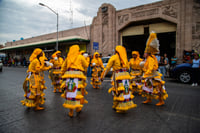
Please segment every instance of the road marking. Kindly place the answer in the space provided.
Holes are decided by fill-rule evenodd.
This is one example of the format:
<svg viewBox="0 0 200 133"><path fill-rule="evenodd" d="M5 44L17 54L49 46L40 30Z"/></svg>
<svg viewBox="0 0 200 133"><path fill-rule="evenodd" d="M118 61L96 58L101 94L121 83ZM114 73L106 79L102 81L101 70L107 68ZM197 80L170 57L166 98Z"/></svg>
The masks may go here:
<svg viewBox="0 0 200 133"><path fill-rule="evenodd" d="M193 116L183 114L170 112L165 112L166 114L170 116L179 117L185 119L192 119L193 120L200 121L200 118Z"/></svg>
<svg viewBox="0 0 200 133"><path fill-rule="evenodd" d="M107 82L108 81L112 81L110 80L102 80Z"/></svg>

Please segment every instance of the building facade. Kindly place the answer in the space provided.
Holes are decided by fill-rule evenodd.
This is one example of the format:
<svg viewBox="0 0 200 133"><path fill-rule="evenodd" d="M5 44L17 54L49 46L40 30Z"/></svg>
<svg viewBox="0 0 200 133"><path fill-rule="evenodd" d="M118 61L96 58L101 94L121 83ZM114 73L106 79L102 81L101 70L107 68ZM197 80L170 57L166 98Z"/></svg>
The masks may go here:
<svg viewBox="0 0 200 133"><path fill-rule="evenodd" d="M171 56L176 55L180 60L183 56L183 50L195 50L200 52L200 0L164 0L162 1L153 3L136 7L120 10L116 11L116 10L112 5L108 4L103 4L99 9L97 15L93 20L91 27L91 42L99 42L99 52L105 55L113 53L116 45L124 45L127 49L129 57L132 50L138 50L141 54L144 50L146 42L148 36L151 31L155 31L157 34L160 42L160 46L161 54L167 53Z"/></svg>
<svg viewBox="0 0 200 133"><path fill-rule="evenodd" d="M16 57L19 59L25 57L28 59L35 48L40 48L44 50L46 54L47 57L50 57L53 52L55 52L56 43L57 39L57 33L55 32L56 33L52 33L35 37L25 39L12 42L7 42L5 47L1 49L0 50L1 51L9 55L10 58L14 58ZM68 30L58 32L58 39L59 45L58 49L62 51L62 56L65 57L66 57L68 51L70 46L74 44L78 44L80 46L81 50L83 50L87 51L87 49L90 49L90 44L89 46L90 40L90 26L84 26L86 27L82 27Z"/></svg>
<svg viewBox="0 0 200 133"><path fill-rule="evenodd" d="M83 40L78 43L83 44L88 52L92 54L95 52L93 45L94 41L99 44L98 52L103 54L103 56L107 56L109 54L113 54L116 46L121 45L125 46L129 57L131 56L131 51L135 50L139 51L141 55L143 54L148 36L151 31L155 31L157 35L160 42L160 54L167 53L170 57L176 55L180 59L182 59L184 50L194 50L200 52L200 0L165 0L153 3L130 8L120 10L116 10L114 6L110 4L105 3L100 6L97 13L97 16L93 18L92 24L90 26L73 29L59 32L59 38L65 37L76 36L80 36ZM39 36L36 40L32 39L23 40L19 42L10 42L5 45L8 46L15 45L15 43L19 43L20 45L30 43L29 41L35 41L35 43L42 40L40 39L48 40L49 38L54 39L56 38L56 33L52 33L47 35ZM64 51L67 51L67 46L78 42L67 42L69 43L62 42L65 43L61 47L59 43L59 49L63 48L65 47ZM9 49L6 50L9 52Z"/></svg>

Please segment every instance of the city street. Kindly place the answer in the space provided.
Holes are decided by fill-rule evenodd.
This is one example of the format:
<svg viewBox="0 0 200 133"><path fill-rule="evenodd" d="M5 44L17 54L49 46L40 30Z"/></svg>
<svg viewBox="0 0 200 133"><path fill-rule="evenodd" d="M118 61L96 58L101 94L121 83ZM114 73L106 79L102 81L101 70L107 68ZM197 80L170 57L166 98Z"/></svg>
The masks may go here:
<svg viewBox="0 0 200 133"><path fill-rule="evenodd" d="M68 109L63 108L64 99L60 97L60 93L53 93L53 88L50 81L48 78L48 72L45 72L45 77L47 89L45 92L46 101L44 105L45 110L41 111L35 111L24 106L22 106L20 101L24 99L24 93L22 87L23 82L26 76L26 72L27 68L11 67L4 67L3 70L0 74L0 133L62 133L66 132L71 133L199 133L200 129L200 86L192 88L190 84L183 84L169 78L166 81L166 89L169 96L164 106L160 107L154 105L159 101L154 101L150 104L141 104L146 99L139 96L137 94L133 100L138 106L124 114L117 114L112 108L112 95L108 93L108 89L111 87L110 82L110 78L106 78L102 84L100 89L93 89L90 83L90 78L88 78L88 84L86 89L89 93L86 97L88 104L84 105L82 112L78 115L77 114L72 118L68 117Z"/></svg>

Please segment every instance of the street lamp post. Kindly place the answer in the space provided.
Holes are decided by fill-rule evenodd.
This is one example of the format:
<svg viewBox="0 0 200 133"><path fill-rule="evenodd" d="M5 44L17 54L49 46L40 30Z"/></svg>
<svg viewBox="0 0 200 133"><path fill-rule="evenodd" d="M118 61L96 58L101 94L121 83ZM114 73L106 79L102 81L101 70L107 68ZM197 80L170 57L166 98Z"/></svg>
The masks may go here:
<svg viewBox="0 0 200 133"><path fill-rule="evenodd" d="M42 3L39 3L39 5L44 6L51 10L51 11L57 15L57 35L56 48L55 48L57 52L58 48L58 13L56 12L52 9L46 5Z"/></svg>

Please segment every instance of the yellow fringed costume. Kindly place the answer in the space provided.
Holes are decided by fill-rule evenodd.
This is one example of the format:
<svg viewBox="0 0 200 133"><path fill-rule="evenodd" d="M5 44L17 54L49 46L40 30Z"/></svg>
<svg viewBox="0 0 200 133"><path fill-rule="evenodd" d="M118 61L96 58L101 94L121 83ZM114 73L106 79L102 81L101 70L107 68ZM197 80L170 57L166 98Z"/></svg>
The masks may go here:
<svg viewBox="0 0 200 133"><path fill-rule="evenodd" d="M141 79L142 73L142 68L140 66L140 62L144 60L140 58L140 55L138 51L132 51L133 58L130 59L129 64L131 70L130 72L131 78L132 92L135 93L133 92L138 92L141 96L142 90L142 83Z"/></svg>
<svg viewBox="0 0 200 133"><path fill-rule="evenodd" d="M107 73L111 68L112 66L113 70L112 83L112 89L111 87L108 91L110 94L112 91L113 99L113 104L112 108L116 110L116 112L124 112L132 108L135 108L137 105L133 103L132 99L135 97L132 95L130 81L131 78L128 72L129 66L127 58L126 49L122 46L117 46L116 49L116 54L114 55L110 58L108 63L102 74L102 79L104 78Z"/></svg>
<svg viewBox="0 0 200 133"><path fill-rule="evenodd" d="M45 77L44 72L45 71L46 71L50 69L51 67L52 66L47 66L45 65L45 61L47 61L47 59L44 52L43 53L43 57L42 55L39 59L42 65L40 73L39 73L41 81L41 89L42 93L40 101L40 104L44 104L45 102L45 96L44 98L45 95L44 90L48 88L45 86L45 84L44 75Z"/></svg>
<svg viewBox="0 0 200 133"><path fill-rule="evenodd" d="M42 96L44 96L44 94L42 90L43 89L42 86L43 84L41 78L40 73L42 70L44 66L43 67L41 60L40 62L40 57L44 56L43 55L42 50L38 48L36 48L31 55L29 61L30 59L30 64L28 70L28 74L23 84L23 87L25 94L24 96L25 98L26 99L21 101L22 105L29 107L36 107L35 110L41 110L45 108L39 106L42 102Z"/></svg>
<svg viewBox="0 0 200 133"><path fill-rule="evenodd" d="M102 69L104 69L103 63L101 58L98 57L100 56L98 52L95 52L93 58L91 62L92 72L91 84L93 85L93 88L99 88L99 87L101 84L101 80L100 77L101 79L101 75Z"/></svg>
<svg viewBox="0 0 200 133"><path fill-rule="evenodd" d="M158 52L159 52L159 43L157 39L156 33L152 32L151 33L147 41L145 52L147 55L147 57L143 67L144 75L143 73L144 84L142 88L143 89L142 96L147 98L147 100L142 103L150 103L152 99L159 99L159 103L155 104L158 106L160 106L164 104L164 99L165 101L168 96L164 86L165 82L166 81L162 81L161 78L162 74L157 71L158 67L158 63L156 57L153 55Z"/></svg>
<svg viewBox="0 0 200 133"><path fill-rule="evenodd" d="M86 52L83 50L82 50L80 51L80 55L82 55Z"/></svg>
<svg viewBox="0 0 200 133"><path fill-rule="evenodd" d="M51 79L52 83L53 87L54 85L54 91L52 92L56 92L58 88L59 93L60 92L62 92L61 87L60 89L61 81L61 67L63 63L63 59L64 58L60 57L61 51L57 51L52 55L52 59L50 60L50 64L51 63L53 64L53 68L49 71L49 78Z"/></svg>
<svg viewBox="0 0 200 133"><path fill-rule="evenodd" d="M89 55L84 53L87 53L83 50L82 50L78 53L81 55L83 55L88 63L89 65L90 61L90 57L87 56ZM86 75L87 72L87 68L85 68L84 72Z"/></svg>
<svg viewBox="0 0 200 133"><path fill-rule="evenodd" d="M82 108L84 103L87 103L87 100L84 99L84 95L88 94L87 93L87 91L85 89L86 85L87 85L85 81L86 81L86 77L84 74L84 70L88 67L88 63L85 58L84 56L79 54L79 47L78 45L75 45L71 46L68 54L67 57L64 62L61 69L63 82L62 81L61 88L65 89L64 90L64 93L60 96L65 99L66 99L63 105L64 108L66 108L70 109L69 116L72 117L73 115L73 111L75 108L77 112L80 112Z"/></svg>

